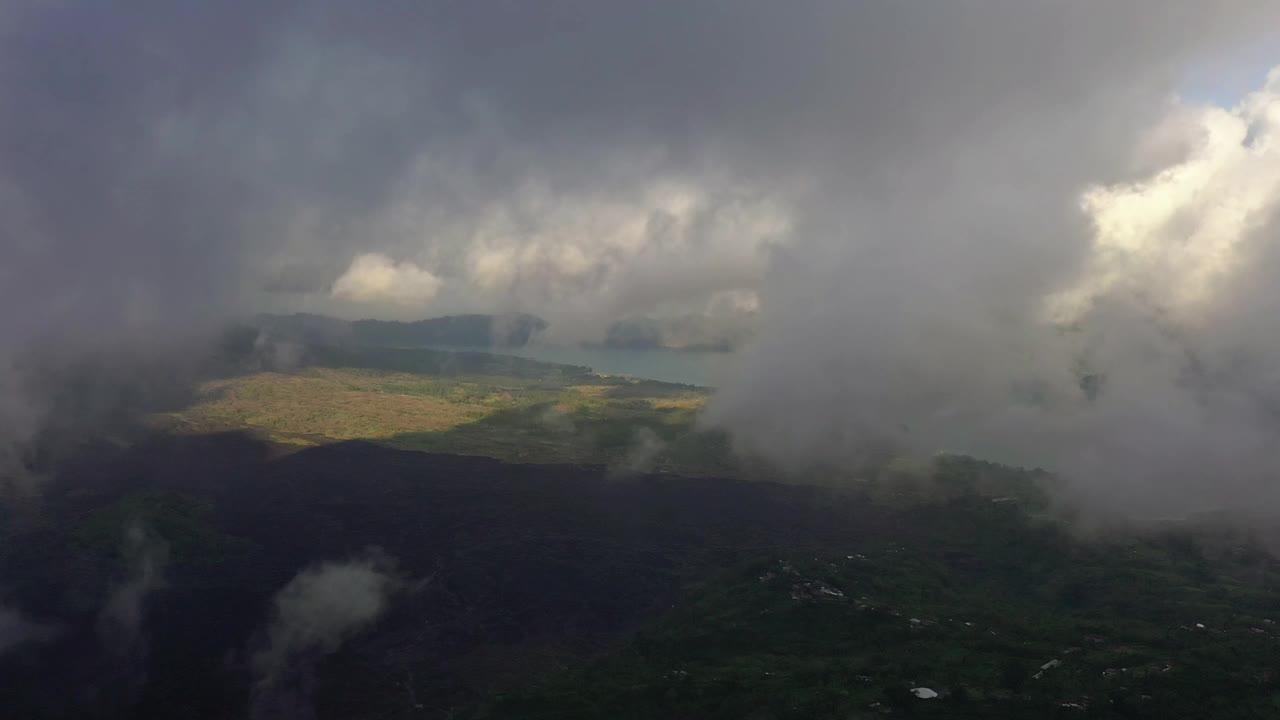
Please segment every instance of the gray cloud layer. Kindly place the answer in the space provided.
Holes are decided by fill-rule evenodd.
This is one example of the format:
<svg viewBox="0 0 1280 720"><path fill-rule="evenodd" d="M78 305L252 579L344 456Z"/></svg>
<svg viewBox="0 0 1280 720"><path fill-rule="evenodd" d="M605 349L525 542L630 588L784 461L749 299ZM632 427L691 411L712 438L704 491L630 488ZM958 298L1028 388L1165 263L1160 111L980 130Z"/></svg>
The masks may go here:
<svg viewBox="0 0 1280 720"><path fill-rule="evenodd" d="M1199 304L1149 291L1168 275L1161 264L1197 264L1204 259L1138 252L1118 277L1139 278L1088 289L1119 240L1098 235L1099 205L1081 207L1083 194L1120 208L1136 183L1163 183L1158 171L1204 160L1205 119L1168 101L1183 76L1229 48L1268 41L1280 11L1270 0L1093 2L970 0L943 3L765 2L379 3L376 8L322 1L270 3L11 3L0 15L0 369L9 455L53 412L25 358L55 347L63 356L180 346L225 315L261 307L409 317L464 310L523 310L548 314L556 327L597 334L617 317L707 309L758 294L761 336L724 385L711 417L746 445L785 461L845 457L880 441L966 451L1054 466L1085 480L1092 493L1135 501L1159 485L1172 507L1241 502L1275 473L1265 453L1271 354L1264 276L1244 271ZM1176 238L1175 225L1219 233L1199 205L1182 203L1179 217L1147 228L1152 237ZM1057 331L1045 298L1077 288L1071 333ZM1249 220L1238 248L1265 260L1274 225ZM1083 366L1107 379L1095 403L1080 405L1077 378ZM1246 137L1269 137L1272 110L1248 116ZM1214 170L1199 196L1241 185ZM1243 177L1264 171L1219 152ZM1265 196L1248 211L1263 219L1274 202ZM1242 472L1223 482L1225 464Z"/></svg>

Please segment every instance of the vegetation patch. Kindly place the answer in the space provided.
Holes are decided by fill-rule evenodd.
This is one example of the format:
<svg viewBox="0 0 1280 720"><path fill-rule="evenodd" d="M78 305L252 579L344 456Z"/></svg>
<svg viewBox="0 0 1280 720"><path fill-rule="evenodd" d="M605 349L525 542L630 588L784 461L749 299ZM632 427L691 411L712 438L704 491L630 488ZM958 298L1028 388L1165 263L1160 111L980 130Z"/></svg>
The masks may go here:
<svg viewBox="0 0 1280 720"><path fill-rule="evenodd" d="M698 431L695 417L710 396L704 388L628 379L524 368L510 374L455 372L434 353L416 364L425 371L409 372L383 367L388 364L411 365L414 351L395 351L389 364L385 353L372 353L371 367L310 367L291 372L266 372L209 381L200 388L198 401L190 407L155 418L156 422L178 431L198 433L220 430L247 430L280 445L304 446L351 440L369 440L400 449L480 455L518 462L597 464L700 475L729 473L733 468L727 442L721 434Z"/></svg>

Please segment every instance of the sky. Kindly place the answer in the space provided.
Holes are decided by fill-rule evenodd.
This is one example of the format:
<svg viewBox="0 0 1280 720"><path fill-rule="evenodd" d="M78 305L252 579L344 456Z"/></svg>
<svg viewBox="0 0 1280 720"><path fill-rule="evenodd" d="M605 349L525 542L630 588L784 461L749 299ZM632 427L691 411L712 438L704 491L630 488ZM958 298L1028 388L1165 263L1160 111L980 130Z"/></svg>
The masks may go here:
<svg viewBox="0 0 1280 720"><path fill-rule="evenodd" d="M1177 92L1187 102L1216 105L1225 108L1233 107L1246 95L1262 86L1270 70L1280 64L1280 49L1268 42L1258 42L1227 50L1216 57L1209 58L1188 68L1187 74Z"/></svg>
<svg viewBox="0 0 1280 720"><path fill-rule="evenodd" d="M527 311L546 317L559 341L598 341L619 318L695 313L754 321L757 335L722 382L706 423L730 431L741 449L790 465L851 461L887 446L913 452L954 451L1057 469L1095 503L1156 514L1202 508L1279 509L1269 448L1277 405L1274 294L1267 279L1276 238L1276 81L1261 77L1280 28L1280 4L1272 0L1088 2L969 0L941 3L719 1L390 2L358 6L330 0L105 3L15 0L0 11L0 424L7 429L0 455L13 458L63 412L55 398L60 368L110 367L113 379L180 365L227 319L262 310L410 319L455 312Z"/></svg>

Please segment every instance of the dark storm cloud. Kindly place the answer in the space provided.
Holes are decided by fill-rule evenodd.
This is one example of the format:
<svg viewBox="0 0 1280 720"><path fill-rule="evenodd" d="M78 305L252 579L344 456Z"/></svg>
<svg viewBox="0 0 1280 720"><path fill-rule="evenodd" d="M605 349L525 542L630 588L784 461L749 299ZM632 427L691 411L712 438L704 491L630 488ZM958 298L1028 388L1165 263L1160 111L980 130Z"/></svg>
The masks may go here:
<svg viewBox="0 0 1280 720"><path fill-rule="evenodd" d="M1161 446L1096 443L1097 431L1010 436L1005 398L1007 384L1060 386L1080 348L1041 334L1036 308L1090 264L1094 230L1079 201L1087 187L1143 179L1196 146L1195 122L1157 153L1143 135L1169 115L1168 94L1195 64L1279 27L1275 2L1075 2L972 0L933 3L710 1L704 2L514 2L18 3L0 11L0 371L5 455L17 456L56 406L30 371L107 354L126 367L132 355L178 355L220 318L262 307L418 317L453 310L524 310L549 314L556 327L601 333L617 317L701 311L759 292L760 341L725 385L712 417L747 443L782 459L824 454L903 423L916 428L926 448L942 443L1007 454L1011 446L1059 460L1070 446L1141 464ZM1105 426L1121 438L1151 413L1146 393L1114 410L1136 421ZM1112 341L1094 359L1142 354ZM928 429L955 417L969 438ZM1125 309L1094 324L1124 328Z"/></svg>
<svg viewBox="0 0 1280 720"><path fill-rule="evenodd" d="M188 164L166 153L157 131L161 119L178 108L221 107L250 73L274 18L266 12L224 14L202 3L140 3L125 11L98 3L9 3L0 16L0 248L0 385L6 392L0 407L0 464L11 472L38 431L48 425L62 400L55 396L72 383L68 375L108 354L113 367L133 365L133 358L172 352L208 330L234 302L244 238L238 228L248 197L236 177Z"/></svg>
<svg viewBox="0 0 1280 720"><path fill-rule="evenodd" d="M34 3L9 9L5 18L2 51L4 108L0 117L0 154L4 167L3 197L8 214L2 230L7 258L3 288L5 331L31 336L118 330L120 326L166 312L157 306L178 304L177 313L187 321L217 307L239 252L232 210L244 202L234 179L172 161L157 144L157 121L178 107L220 106L249 71L259 45L252 28L269 26L269 18L226 14L200 3L143 3L126 12L100 4Z"/></svg>

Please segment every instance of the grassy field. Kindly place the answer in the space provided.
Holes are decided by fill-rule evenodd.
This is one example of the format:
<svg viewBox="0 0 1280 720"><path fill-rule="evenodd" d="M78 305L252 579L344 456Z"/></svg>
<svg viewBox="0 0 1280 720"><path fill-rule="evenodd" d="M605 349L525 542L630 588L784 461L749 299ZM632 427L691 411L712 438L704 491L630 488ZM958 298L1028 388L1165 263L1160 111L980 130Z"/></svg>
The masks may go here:
<svg viewBox="0 0 1280 720"><path fill-rule="evenodd" d="M696 474L721 473L730 469L727 444L720 434L697 431L694 420L709 396L706 389L574 372L559 374L518 369L516 374L449 372L426 365L420 373L382 367L309 367L286 373L266 372L208 381L200 389L196 404L156 418L165 427L197 433L224 430L249 430L279 445L310 446L347 440L368 440L400 449L480 455L521 462L608 464L621 470L660 470Z"/></svg>

